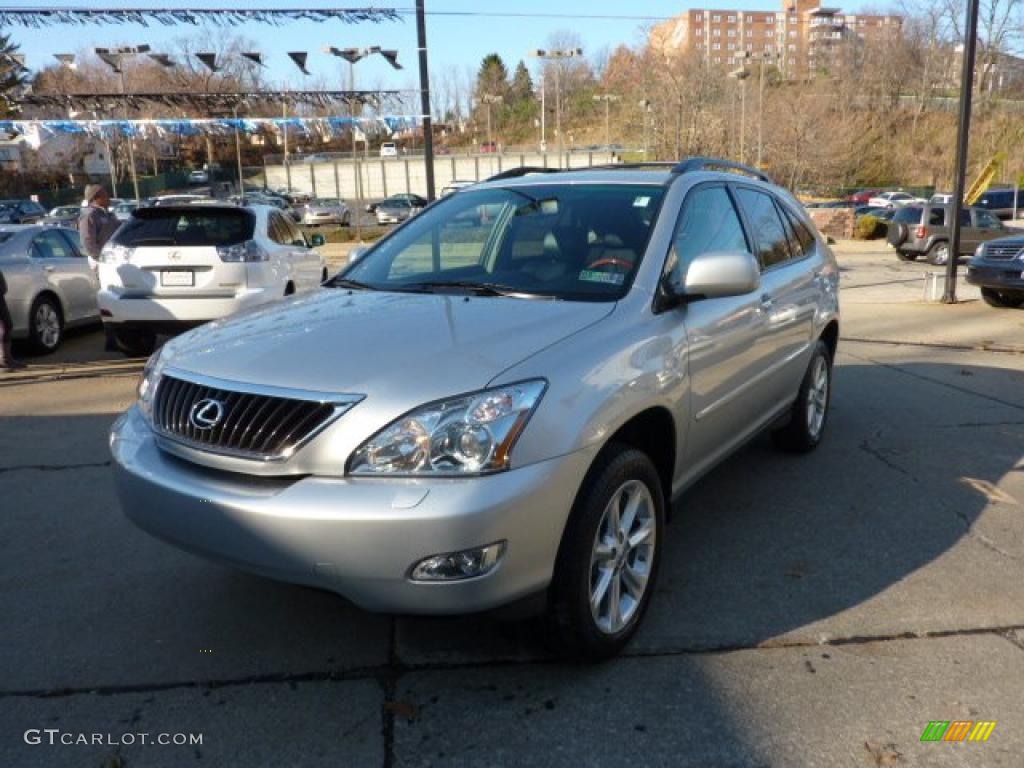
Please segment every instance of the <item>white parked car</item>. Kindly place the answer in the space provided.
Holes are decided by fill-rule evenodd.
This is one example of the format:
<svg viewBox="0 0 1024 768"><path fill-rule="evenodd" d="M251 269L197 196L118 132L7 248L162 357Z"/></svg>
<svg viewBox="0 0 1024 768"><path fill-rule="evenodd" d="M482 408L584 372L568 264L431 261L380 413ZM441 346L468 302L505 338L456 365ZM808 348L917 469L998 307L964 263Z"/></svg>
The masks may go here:
<svg viewBox="0 0 1024 768"><path fill-rule="evenodd" d="M188 178L188 184L206 184L210 182L209 173L205 170L198 169L190 172Z"/></svg>
<svg viewBox="0 0 1024 768"><path fill-rule="evenodd" d="M144 207L119 229L104 248L99 261L100 290L97 297L103 321L112 331L120 349L128 355L149 355L153 350L157 333L173 333L296 293L316 289L328 275L323 257L311 247L324 243L317 235L310 242L285 214L267 205L241 207L227 204Z"/></svg>
<svg viewBox="0 0 1024 768"><path fill-rule="evenodd" d="M892 192L884 192L869 199L867 204L874 207L891 208L902 207L906 205L926 202L921 198L917 197L905 192L896 191Z"/></svg>
<svg viewBox="0 0 1024 768"><path fill-rule="evenodd" d="M395 142L383 142L380 148L380 157L397 157L399 153Z"/></svg>

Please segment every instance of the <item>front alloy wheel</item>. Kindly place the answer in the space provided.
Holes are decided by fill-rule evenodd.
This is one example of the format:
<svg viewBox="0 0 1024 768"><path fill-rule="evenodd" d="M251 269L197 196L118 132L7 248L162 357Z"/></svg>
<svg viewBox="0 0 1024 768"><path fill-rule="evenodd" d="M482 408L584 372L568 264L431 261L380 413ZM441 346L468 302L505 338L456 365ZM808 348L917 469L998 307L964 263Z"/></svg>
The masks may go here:
<svg viewBox="0 0 1024 768"><path fill-rule="evenodd" d="M642 482L630 479L613 494L606 507L595 538L591 558L590 603L592 616L598 628L606 634L613 635L621 631L630 623L643 601L653 564L656 538L654 502L650 492Z"/></svg>
<svg viewBox="0 0 1024 768"><path fill-rule="evenodd" d="M811 359L790 412L788 423L771 433L776 446L788 452L803 453L813 450L821 442L827 421L831 396L832 362L828 346L820 338L814 346Z"/></svg>
<svg viewBox="0 0 1024 768"><path fill-rule="evenodd" d="M611 444L603 450L584 480L565 529L549 591L547 619L549 641L562 656L579 660L599 660L615 655L625 646L639 625L655 587L664 528L665 504L661 480L653 463L645 453L625 444Z"/></svg>

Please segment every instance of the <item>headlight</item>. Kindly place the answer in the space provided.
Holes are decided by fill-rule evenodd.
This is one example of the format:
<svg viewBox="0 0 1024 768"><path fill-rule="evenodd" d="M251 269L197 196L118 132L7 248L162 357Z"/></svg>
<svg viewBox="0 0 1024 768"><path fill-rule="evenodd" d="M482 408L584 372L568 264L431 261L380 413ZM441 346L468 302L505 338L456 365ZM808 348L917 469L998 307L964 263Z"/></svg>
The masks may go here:
<svg viewBox="0 0 1024 768"><path fill-rule="evenodd" d="M151 418L152 406L163 367L161 359L163 347L151 355L144 368L137 387L138 406L147 419Z"/></svg>
<svg viewBox="0 0 1024 768"><path fill-rule="evenodd" d="M217 252L222 262L260 262L269 260L269 253L254 241L251 240L228 246L217 246Z"/></svg>
<svg viewBox="0 0 1024 768"><path fill-rule="evenodd" d="M541 398L546 386L543 380L534 380L500 387L423 406L398 419L358 448L348 462L348 473L359 475L472 475L504 470L509 467L511 450Z"/></svg>

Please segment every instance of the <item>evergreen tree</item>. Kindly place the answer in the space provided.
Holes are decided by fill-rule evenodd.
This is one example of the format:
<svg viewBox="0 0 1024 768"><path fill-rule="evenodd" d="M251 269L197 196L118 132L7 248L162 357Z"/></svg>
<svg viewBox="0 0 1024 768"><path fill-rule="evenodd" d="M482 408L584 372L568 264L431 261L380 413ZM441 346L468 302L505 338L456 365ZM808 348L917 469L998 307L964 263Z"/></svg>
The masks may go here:
<svg viewBox="0 0 1024 768"><path fill-rule="evenodd" d="M11 101L15 91L26 83L27 71L21 62L18 45L11 42L9 36L0 34L0 116L9 116L15 111Z"/></svg>
<svg viewBox="0 0 1024 768"><path fill-rule="evenodd" d="M533 81L524 61L520 60L513 75L510 87L510 97L513 103L517 105L525 101L534 99L533 86Z"/></svg>

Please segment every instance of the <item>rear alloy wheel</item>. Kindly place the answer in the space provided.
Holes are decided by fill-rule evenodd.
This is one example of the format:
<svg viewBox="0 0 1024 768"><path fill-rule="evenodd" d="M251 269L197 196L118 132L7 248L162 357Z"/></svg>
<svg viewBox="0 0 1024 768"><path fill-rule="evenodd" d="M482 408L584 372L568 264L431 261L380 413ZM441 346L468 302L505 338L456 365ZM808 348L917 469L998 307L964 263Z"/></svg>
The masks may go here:
<svg viewBox="0 0 1024 768"><path fill-rule="evenodd" d="M817 447L823 436L827 420L831 396L832 364L828 348L823 341L818 340L815 347L796 399L791 409L789 422L783 427L772 432L772 439L778 448L793 453L806 453Z"/></svg>
<svg viewBox="0 0 1024 768"><path fill-rule="evenodd" d="M129 357L148 357L153 353L156 343L156 334L150 331L121 329L113 331L113 337L116 345L121 352Z"/></svg>
<svg viewBox="0 0 1024 768"><path fill-rule="evenodd" d="M43 353L51 353L57 349L62 338L63 322L59 306L54 298L47 296L39 296L32 305L30 312L30 322L29 335L32 345L36 351Z"/></svg>
<svg viewBox="0 0 1024 768"><path fill-rule="evenodd" d="M1018 292L1014 293L1008 292L1001 292L995 289L983 287L980 290L982 298L988 306L999 308L1018 308L1024 305L1024 293Z"/></svg>
<svg viewBox="0 0 1024 768"><path fill-rule="evenodd" d="M949 245L945 242L937 242L928 250L926 258L929 263L936 266L941 266L947 263L949 256Z"/></svg>
<svg viewBox="0 0 1024 768"><path fill-rule="evenodd" d="M639 625L654 590L664 529L664 498L657 470L647 455L626 445L611 445L603 453L585 479L565 532L553 576L547 617L550 639L560 653L572 659L599 660L615 655L625 646Z"/></svg>

